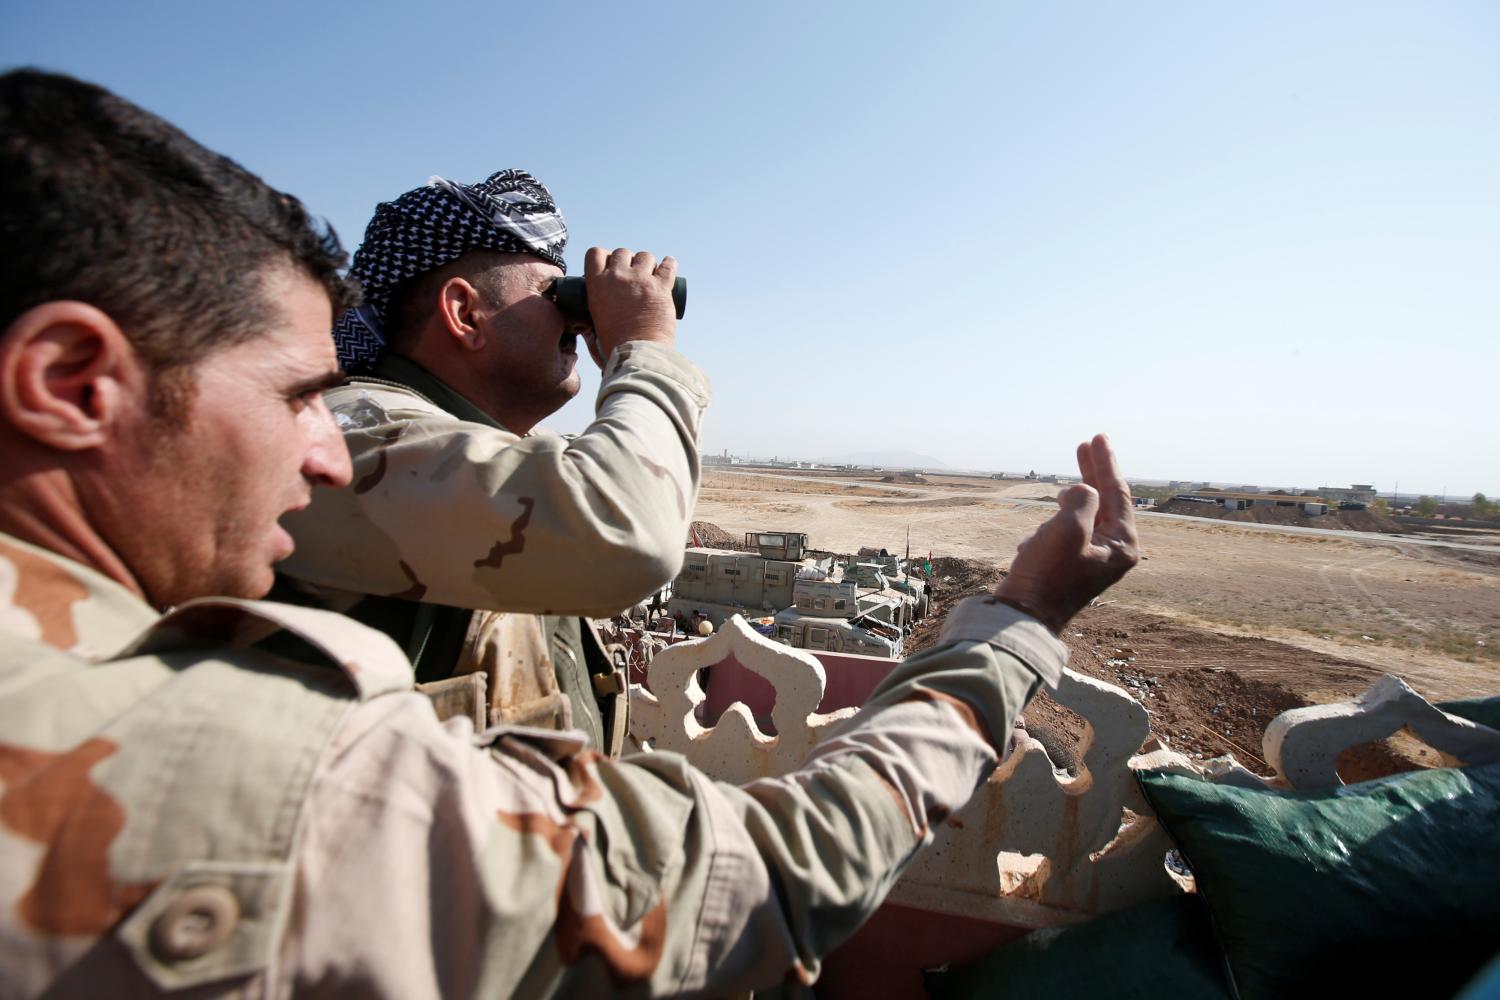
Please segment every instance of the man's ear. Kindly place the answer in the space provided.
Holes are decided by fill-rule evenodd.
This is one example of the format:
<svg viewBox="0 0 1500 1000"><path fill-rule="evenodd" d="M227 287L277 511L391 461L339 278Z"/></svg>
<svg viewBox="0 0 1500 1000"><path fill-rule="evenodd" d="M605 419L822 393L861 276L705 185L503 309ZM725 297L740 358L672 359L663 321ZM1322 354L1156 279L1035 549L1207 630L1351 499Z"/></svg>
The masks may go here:
<svg viewBox="0 0 1500 1000"><path fill-rule="evenodd" d="M458 346L466 350L475 351L483 349L486 343L486 334L477 314L485 302L478 289L465 278L456 276L444 281L439 291L439 309L444 328Z"/></svg>
<svg viewBox="0 0 1500 1000"><path fill-rule="evenodd" d="M105 444L125 409L146 386L133 349L120 327L103 311L80 301L59 301L40 304L19 315L0 335L0 413L11 426L52 448L76 452Z"/></svg>

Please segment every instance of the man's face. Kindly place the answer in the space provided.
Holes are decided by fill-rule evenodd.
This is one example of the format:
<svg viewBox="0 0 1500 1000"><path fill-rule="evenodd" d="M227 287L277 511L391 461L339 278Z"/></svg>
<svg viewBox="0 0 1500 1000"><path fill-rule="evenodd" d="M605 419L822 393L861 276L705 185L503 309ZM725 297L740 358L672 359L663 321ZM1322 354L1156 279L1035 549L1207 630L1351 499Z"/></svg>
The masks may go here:
<svg viewBox="0 0 1500 1000"><path fill-rule="evenodd" d="M551 283L564 274L560 268L529 255L516 255L512 262L500 264L491 271L486 282L487 314L484 319L492 339L484 354L484 364L498 399L504 400L506 410L530 410L539 418L554 412L579 393L581 383L577 369L579 324L569 324L553 302L543 294Z"/></svg>
<svg viewBox="0 0 1500 1000"><path fill-rule="evenodd" d="M112 478L122 485L112 547L125 558L151 602L160 607L207 595L259 597L273 584L272 564L292 554L293 541L277 522L284 513L307 505L313 484L346 486L351 474L348 452L319 391L337 382L337 361L329 332L332 318L328 296L317 283L288 267L267 270L262 291L266 321L264 335L213 353L193 366L194 392L185 423L172 427L148 416L135 429L135 475L123 470Z"/></svg>

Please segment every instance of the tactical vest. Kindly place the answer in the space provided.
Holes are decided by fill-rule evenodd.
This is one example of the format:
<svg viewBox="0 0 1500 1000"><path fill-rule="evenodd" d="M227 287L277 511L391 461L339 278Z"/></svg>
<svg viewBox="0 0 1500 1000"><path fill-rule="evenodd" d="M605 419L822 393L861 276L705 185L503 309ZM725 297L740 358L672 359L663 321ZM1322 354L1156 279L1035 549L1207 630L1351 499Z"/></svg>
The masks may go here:
<svg viewBox="0 0 1500 1000"><path fill-rule="evenodd" d="M112 996L195 988L194 996L239 995L268 987L289 916L294 874L293 858L310 785L337 730L359 702L410 688L410 667L387 638L330 613L261 602L211 599L182 605L111 661L93 664L20 636L0 635L0 775L5 790L0 848L0 962L5 982L22 996L97 996L104 983ZM265 641L275 635L281 657L266 652Z"/></svg>
<svg viewBox="0 0 1500 1000"><path fill-rule="evenodd" d="M628 728L628 687L625 650L603 645L591 623L576 616L539 616L549 663L533 663L533 670L548 671L556 689L552 697L515 705L506 690L490 691L491 710L479 725L499 723L584 730L595 747L613 757L620 757ZM455 687L447 683L479 637L474 633L485 626L485 612L383 596L364 596L351 606L335 609L387 635L403 648L414 667L418 684L437 700ZM498 423L426 370L399 355L386 354L371 375L357 375L350 381L378 393L383 386L401 391L405 407L412 406L412 394L434 410L462 420L502 430ZM277 600L318 606L298 582L282 577L271 597ZM473 689L458 679L466 707Z"/></svg>
<svg viewBox="0 0 1500 1000"><path fill-rule="evenodd" d="M478 729L497 722L553 728L577 728L588 734L594 747L617 759L622 754L628 723L625 654L619 646L604 646L590 622L575 616L540 616L551 662L535 668L553 670L557 688L567 700L566 714L557 713L551 701L541 700L536 706L499 704L500 714L475 723ZM470 640L478 611L414 602L392 597L372 596L360 600L344 614L380 631L402 645L412 663L419 689L435 696L446 680L456 679L453 672ZM274 596L284 599L286 591L279 587ZM460 714L468 714L467 700Z"/></svg>

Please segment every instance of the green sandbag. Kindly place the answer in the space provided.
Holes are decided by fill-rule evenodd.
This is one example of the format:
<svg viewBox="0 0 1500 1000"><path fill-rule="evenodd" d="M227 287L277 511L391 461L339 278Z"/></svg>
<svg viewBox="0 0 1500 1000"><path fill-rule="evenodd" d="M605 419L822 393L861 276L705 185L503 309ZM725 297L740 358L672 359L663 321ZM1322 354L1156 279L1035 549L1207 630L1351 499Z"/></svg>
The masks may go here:
<svg viewBox="0 0 1500 1000"><path fill-rule="evenodd" d="M1490 766L1420 771L1320 792L1282 793L1223 786L1181 775L1142 773L1137 776L1152 808L1193 869L1230 971L1231 989L1244 1000L1306 996L1451 997L1500 947L1500 767Z"/></svg>
<svg viewBox="0 0 1500 1000"><path fill-rule="evenodd" d="M1068 1000L1075 997L1093 1000L1224 1000L1229 996L1221 972L1221 960L1201 904L1193 895L1180 896L1101 917L1084 924L1038 930L972 963L925 975L928 994L934 998L1006 997L1027 1000Z"/></svg>

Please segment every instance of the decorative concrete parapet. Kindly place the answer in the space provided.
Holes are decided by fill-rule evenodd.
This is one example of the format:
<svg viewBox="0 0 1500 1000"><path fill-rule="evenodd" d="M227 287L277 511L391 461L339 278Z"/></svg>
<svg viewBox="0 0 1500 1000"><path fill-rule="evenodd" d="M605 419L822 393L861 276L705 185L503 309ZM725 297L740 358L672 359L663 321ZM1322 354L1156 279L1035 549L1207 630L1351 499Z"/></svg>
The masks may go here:
<svg viewBox="0 0 1500 1000"><path fill-rule="evenodd" d="M821 715L816 711L826 688L824 668L812 654L776 643L753 631L739 616L733 616L710 638L680 643L655 654L650 666L651 692L639 685L631 686L631 735L657 749L682 753L691 763L718 779L738 783L794 771L829 726L856 713L852 708ZM701 669L731 662L764 678L775 689L775 702L769 714L777 735L764 734L743 702L730 705L712 727L704 727L697 715L706 698L696 676Z"/></svg>
<svg viewBox="0 0 1500 1000"><path fill-rule="evenodd" d="M1133 766L1169 766L1200 774L1202 770L1183 755L1161 749L1138 756L1150 733L1147 710L1120 688L1069 670L1052 698L1087 720L1076 777L1055 769L1041 744L1019 729L1011 752L970 804L935 830L935 842L916 860L891 895L893 900L928 910L1032 927L1066 923L1177 891L1161 860L1170 846L1148 811L1131 774ZM712 638L675 645L657 654L650 667L652 693L637 685L632 690L632 735L656 748L683 753L691 762L722 781L741 782L794 770L828 727L857 710L816 713L827 683L824 666L814 655L769 641L735 616ZM763 733L744 703L730 705L712 728L702 724L698 713L706 698L697 681L698 670L730 662L761 677L776 690L770 714L776 735Z"/></svg>
<svg viewBox="0 0 1500 1000"><path fill-rule="evenodd" d="M1031 928L1069 923L1180 891L1162 863L1170 844L1148 810L1131 773L1135 767L1167 767L1197 774L1203 770L1181 754L1163 748L1140 754L1150 732L1147 710L1118 687L1066 669L1052 698L1086 720L1075 777L1055 768L1041 744L1019 728L1009 755L968 805L936 831L934 843L921 853L891 895L895 902Z"/></svg>
<svg viewBox="0 0 1500 1000"><path fill-rule="evenodd" d="M1397 676L1384 675L1354 701L1292 709L1274 718L1268 726L1262 742L1265 758L1292 788L1310 790L1334 787L1344 784L1335 767L1342 751L1362 743L1381 740L1403 729L1438 752L1444 766L1500 762L1500 732L1446 712L1426 701Z"/></svg>
<svg viewBox="0 0 1500 1000"><path fill-rule="evenodd" d="M1008 755L968 805L934 829L934 841L914 862L890 894L891 902L920 910L1026 928L1072 923L1181 891L1163 861L1171 845L1139 792L1135 770L1168 770L1250 788L1317 788L1339 784L1334 762L1343 749L1405 729L1434 747L1448 764L1500 761L1500 733L1444 712L1425 701L1396 677L1385 676L1354 702L1291 710L1272 720L1263 740L1265 759L1280 772L1273 779L1257 776L1229 756L1198 763L1152 739L1148 711L1122 688L1066 669L1052 698L1085 720L1075 776L1054 767L1041 744L1019 727ZM793 771L830 726L858 710L816 711L828 686L825 666L814 654L771 642L735 616L711 638L679 644L657 653L650 667L651 691L633 686L632 735L658 749L676 751L716 778L737 783ZM701 722L705 696L695 677L700 669L722 664L734 665L764 678L775 692L769 715L776 734L765 734L743 702L731 704L712 727ZM833 661L827 670L858 668Z"/></svg>

